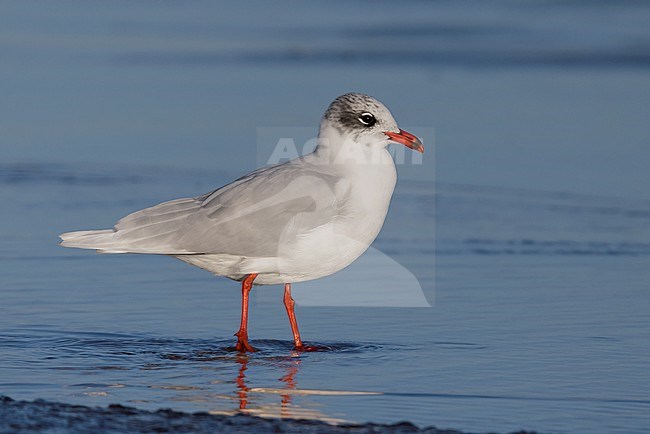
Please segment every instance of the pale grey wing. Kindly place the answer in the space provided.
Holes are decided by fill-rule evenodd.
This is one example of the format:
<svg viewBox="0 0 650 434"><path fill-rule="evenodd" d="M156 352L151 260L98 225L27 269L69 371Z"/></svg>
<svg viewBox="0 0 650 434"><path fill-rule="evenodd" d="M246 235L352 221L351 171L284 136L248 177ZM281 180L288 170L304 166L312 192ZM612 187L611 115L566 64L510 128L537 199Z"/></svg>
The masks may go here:
<svg viewBox="0 0 650 434"><path fill-rule="evenodd" d="M173 247L174 233L195 213L200 210L201 202L195 198L184 198L170 201L132 213L119 221L113 229L68 232L60 235L62 240L61 245L65 247L72 247L96 250L101 253L153 253L176 254L187 254L192 252L178 248Z"/></svg>
<svg viewBox="0 0 650 434"><path fill-rule="evenodd" d="M196 198L183 198L162 203L133 213L119 220L115 226L112 241L116 246L120 246L125 251L136 253L188 254L192 252L176 244L177 231L188 223L201 208L201 201Z"/></svg>
<svg viewBox="0 0 650 434"><path fill-rule="evenodd" d="M256 172L202 198L201 212L193 217L191 224L179 232L178 245L193 251L208 253L225 253L247 257L276 257L280 248L290 245L300 237L336 219L347 197L349 186L345 180L298 164L284 164Z"/></svg>
<svg viewBox="0 0 650 434"><path fill-rule="evenodd" d="M275 257L281 244L288 243L335 218L347 195L348 186L344 180L301 165L289 163L256 171L209 194L196 198L181 199L164 203L129 215L118 222L111 237L110 244L103 247L105 251L170 254L189 254L218 253L250 257Z"/></svg>

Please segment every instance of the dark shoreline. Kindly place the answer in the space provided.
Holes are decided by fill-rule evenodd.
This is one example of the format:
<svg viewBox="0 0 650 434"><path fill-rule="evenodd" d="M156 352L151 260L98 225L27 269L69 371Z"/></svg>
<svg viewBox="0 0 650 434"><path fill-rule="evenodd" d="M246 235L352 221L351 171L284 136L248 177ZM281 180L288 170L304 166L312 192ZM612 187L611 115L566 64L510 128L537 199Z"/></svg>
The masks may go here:
<svg viewBox="0 0 650 434"><path fill-rule="evenodd" d="M187 413L166 409L150 411L114 404L107 407L93 407L37 400L33 401L17 401L5 396L0 396L0 433L32 432L83 433L92 432L113 433L163 433L167 432L180 433L214 433L218 432L257 433L263 432L312 434L339 433L386 433L391 434L414 433L439 434L463 434L461 431L431 427L419 428L407 421L389 425L369 423L359 424L330 425L322 421L285 419L270 419L242 414L233 416L213 415L204 412Z"/></svg>

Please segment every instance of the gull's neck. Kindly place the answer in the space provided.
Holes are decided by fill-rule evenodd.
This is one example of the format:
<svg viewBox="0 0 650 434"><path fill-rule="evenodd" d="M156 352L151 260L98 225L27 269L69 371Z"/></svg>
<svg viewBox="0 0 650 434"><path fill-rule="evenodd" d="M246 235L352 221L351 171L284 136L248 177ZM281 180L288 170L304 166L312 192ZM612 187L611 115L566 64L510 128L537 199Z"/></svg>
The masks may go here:
<svg viewBox="0 0 650 434"><path fill-rule="evenodd" d="M395 170L393 159L385 147L373 147L357 142L355 136L334 126L329 120L323 119L320 126L318 140L318 144L313 154L314 159L320 163L331 165L334 170L339 171L358 170L362 167L369 169L373 168Z"/></svg>
<svg viewBox="0 0 650 434"><path fill-rule="evenodd" d="M377 235L385 217L395 185L397 176L393 158L384 146L373 146L355 141L353 137L330 124L327 120L323 120L320 128L318 145L314 152L308 156L311 163L317 165L328 173L346 180L340 185L349 186L349 190L344 188L348 195L346 216L360 217L365 223L361 229L357 228L354 233L348 235L352 237L365 237L371 240Z"/></svg>

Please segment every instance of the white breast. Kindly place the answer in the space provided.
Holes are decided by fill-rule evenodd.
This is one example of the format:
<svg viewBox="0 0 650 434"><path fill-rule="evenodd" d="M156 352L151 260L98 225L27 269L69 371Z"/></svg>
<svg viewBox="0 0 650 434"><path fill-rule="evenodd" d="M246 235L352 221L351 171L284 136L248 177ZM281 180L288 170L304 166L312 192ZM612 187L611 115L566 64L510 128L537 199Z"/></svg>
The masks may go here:
<svg viewBox="0 0 650 434"><path fill-rule="evenodd" d="M380 152L379 159L372 164L358 165L345 173L337 187L336 193L341 205L340 212L332 221L297 239L295 243L284 247L282 253L278 258L278 275L260 275L256 281L262 284L270 284L311 280L332 274L346 267L366 251L379 233L386 216L396 181L396 171L391 155L384 149L373 151Z"/></svg>

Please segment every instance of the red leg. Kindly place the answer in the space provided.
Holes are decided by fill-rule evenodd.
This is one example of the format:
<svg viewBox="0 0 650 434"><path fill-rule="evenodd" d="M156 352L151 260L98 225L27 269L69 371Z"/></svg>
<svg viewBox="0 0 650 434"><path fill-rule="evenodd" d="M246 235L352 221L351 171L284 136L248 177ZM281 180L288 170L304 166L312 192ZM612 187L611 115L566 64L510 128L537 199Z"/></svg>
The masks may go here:
<svg viewBox="0 0 650 434"><path fill-rule="evenodd" d="M291 284L286 282L285 286L284 299L284 303L289 319L294 339L295 348L298 350L304 349L303 343L302 343L294 310L295 302L291 295Z"/></svg>
<svg viewBox="0 0 650 434"><path fill-rule="evenodd" d="M239 331L234 335L238 337L238 341L235 348L239 351L248 351L252 352L256 350L248 343L248 335L247 331L248 321L249 294L252 288L254 281L258 274L253 272L252 274L246 275L242 282L242 304L241 321Z"/></svg>

